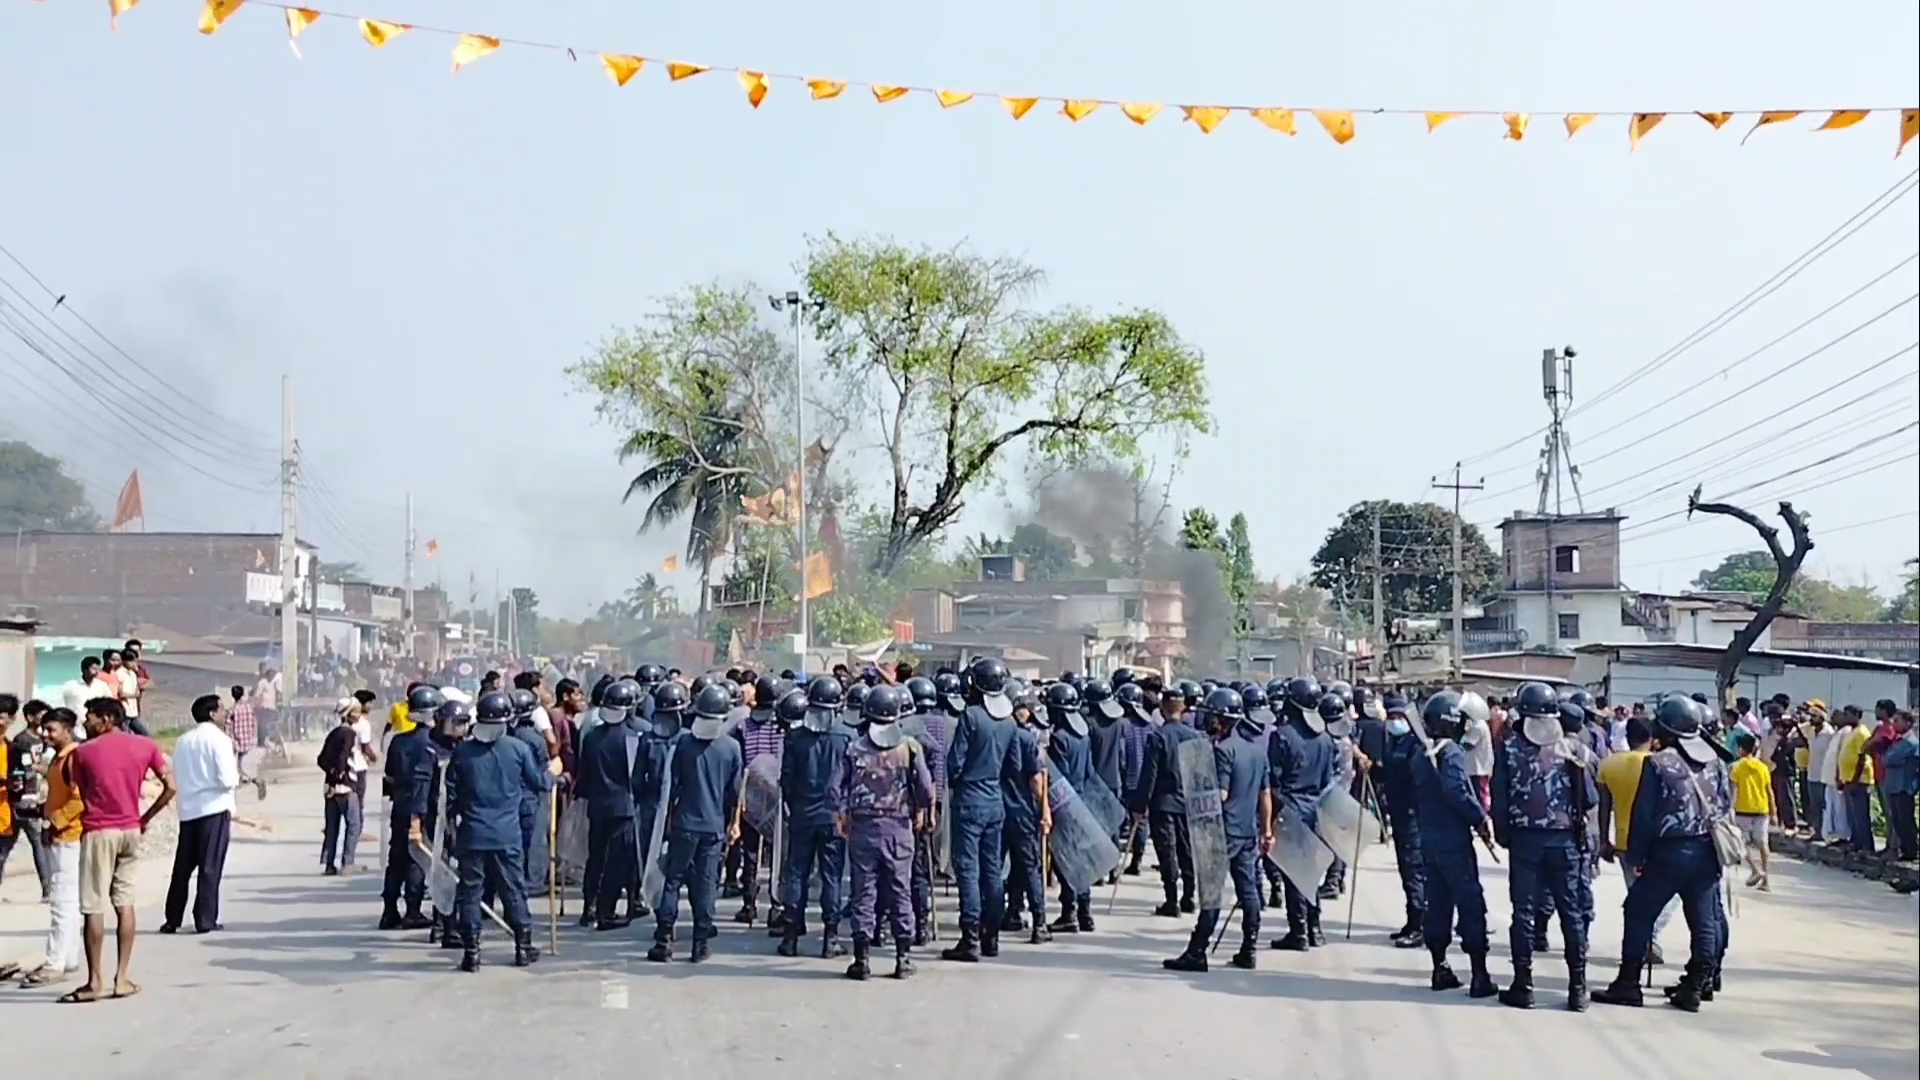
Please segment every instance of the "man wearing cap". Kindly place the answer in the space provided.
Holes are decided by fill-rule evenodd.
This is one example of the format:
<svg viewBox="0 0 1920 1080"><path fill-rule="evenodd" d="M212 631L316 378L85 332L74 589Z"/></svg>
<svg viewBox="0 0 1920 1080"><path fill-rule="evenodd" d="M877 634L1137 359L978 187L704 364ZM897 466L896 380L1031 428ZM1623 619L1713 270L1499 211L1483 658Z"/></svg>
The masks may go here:
<svg viewBox="0 0 1920 1080"><path fill-rule="evenodd" d="M1639 980L1659 912L1675 895L1680 895L1691 938L1691 954L1682 979L1668 1000L1673 1006L1693 1013L1710 990L1719 951L1720 928L1714 915L1714 894L1723 875L1713 834L1716 821L1732 813L1731 784L1717 753L1701 738L1696 705L1681 695L1672 695L1660 702L1653 719L1655 751L1648 757L1634 798L1625 862L1641 869L1627 892L1621 966L1612 984L1592 994L1594 1002L1637 1007L1642 1004Z"/></svg>

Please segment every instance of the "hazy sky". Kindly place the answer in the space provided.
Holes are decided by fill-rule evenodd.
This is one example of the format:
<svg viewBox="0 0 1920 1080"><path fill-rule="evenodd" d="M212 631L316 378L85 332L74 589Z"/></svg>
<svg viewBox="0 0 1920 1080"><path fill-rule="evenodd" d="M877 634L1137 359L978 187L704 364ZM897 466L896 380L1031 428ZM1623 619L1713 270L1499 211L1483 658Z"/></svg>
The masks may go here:
<svg viewBox="0 0 1920 1080"><path fill-rule="evenodd" d="M307 530L332 555L398 576L404 492L416 494L419 532L443 548L421 577L531 584L552 613L582 613L681 546L681 535L634 536L615 439L559 374L608 328L690 279L752 277L784 290L806 235L833 230L1019 254L1050 271L1049 303L1159 306L1208 356L1219 435L1193 448L1175 502L1248 513L1262 571L1297 572L1342 508L1365 497L1424 498L1429 477L1541 427L1540 349L1575 345L1577 404L1639 368L1735 302L1920 164L1920 144L1896 162L1893 118L1814 135L1815 117L1741 139L1750 117L1716 133L1694 116L1674 116L1629 155L1624 118L1603 118L1569 143L1558 111L1883 107L1915 104L1920 8L1875 0L1853 17L1825 19L1785 2L1326 4L1051 2L545 4L398 0L359 13L533 40L810 75L1004 92L1291 106L1516 109L1539 114L1525 143L1502 142L1497 119L1459 120L1429 136L1418 117L1362 117L1356 141L1337 147L1308 120L1291 140L1238 115L1208 138L1170 113L1140 130L1109 108L1076 126L1042 108L1017 124L988 99L945 112L927 98L814 102L786 83L756 113L729 74L669 85L655 68L618 90L592 60L509 48L450 77L447 39L410 35L375 53L345 21L322 20L291 55L278 11L246 7L212 40L193 32L198 0L147 0L112 33L99 0L0 4L0 99L10 102L0 176L0 240L128 351L260 448L243 461L192 460L252 492L217 485L95 410L60 373L0 333L1 425L66 457L103 505L137 465L155 528L278 528L273 480L280 374L294 378L299 436L328 501ZM1912 195L1736 321L1571 422L1591 499L1645 521L1679 508L1696 478L1721 495L1884 435L1883 444L1734 497L1758 506L1786 491L1815 515L1817 572L1887 583L1917 545L1914 413L1911 378L1808 427L1816 415L1920 367L1912 351L1820 398L1813 396L1915 340L1913 303L1718 409L1707 409L1914 294L1918 199ZM1627 582L1670 591L1751 536L1733 523L1672 519L1628 531ZM1498 494L1527 480L1537 438L1467 465ZM1715 374L1890 269L1873 288L1730 372ZM1533 500L1523 491L1484 498L1468 515L1487 524ZM1005 500L977 499L968 528L994 526ZM1828 485L1819 481L1883 461L1893 466Z"/></svg>

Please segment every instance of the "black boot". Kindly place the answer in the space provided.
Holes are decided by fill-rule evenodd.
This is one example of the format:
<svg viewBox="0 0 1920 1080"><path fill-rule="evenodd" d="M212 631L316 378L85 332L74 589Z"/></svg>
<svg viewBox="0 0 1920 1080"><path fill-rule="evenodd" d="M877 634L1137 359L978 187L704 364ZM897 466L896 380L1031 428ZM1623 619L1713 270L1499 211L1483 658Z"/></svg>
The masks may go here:
<svg viewBox="0 0 1920 1080"><path fill-rule="evenodd" d="M461 937L453 917L449 915L440 921L439 931L441 947L449 950L461 947L460 943Z"/></svg>
<svg viewBox="0 0 1920 1080"><path fill-rule="evenodd" d="M594 927L598 921L596 916L593 911L592 906L588 904L582 912L577 923L580 927L590 929Z"/></svg>
<svg viewBox="0 0 1920 1080"><path fill-rule="evenodd" d="M1126 876L1140 876L1143 851L1135 850L1122 872Z"/></svg>
<svg viewBox="0 0 1920 1080"><path fill-rule="evenodd" d="M1095 931L1095 923L1091 914L1090 897L1082 896L1077 901L1076 928L1078 932L1090 933Z"/></svg>
<svg viewBox="0 0 1920 1080"><path fill-rule="evenodd" d="M847 955L847 949L840 941L837 935L837 930L831 928L824 931L820 959L835 959Z"/></svg>
<svg viewBox="0 0 1920 1080"><path fill-rule="evenodd" d="M1174 900L1169 899L1154 909L1153 915L1166 918L1178 918L1180 914L1180 908Z"/></svg>
<svg viewBox="0 0 1920 1080"><path fill-rule="evenodd" d="M1270 947L1276 950L1306 952L1310 947L1309 940L1303 925L1290 924L1287 934L1270 942Z"/></svg>
<svg viewBox="0 0 1920 1080"><path fill-rule="evenodd" d="M1184 892L1179 901L1179 911L1183 914L1192 914L1196 911L1196 907L1191 890Z"/></svg>
<svg viewBox="0 0 1920 1080"><path fill-rule="evenodd" d="M711 958L711 946L709 938L699 937L697 933L692 945L689 960L694 964L702 963Z"/></svg>
<svg viewBox="0 0 1920 1080"><path fill-rule="evenodd" d="M1519 1009L1532 1009L1535 1003L1531 964L1516 963L1514 976L1510 986L1497 994L1502 1005Z"/></svg>
<svg viewBox="0 0 1920 1080"><path fill-rule="evenodd" d="M1205 973L1209 970L1206 954L1190 944L1183 952L1174 958L1163 960L1163 968L1170 971L1189 973Z"/></svg>
<svg viewBox="0 0 1920 1080"><path fill-rule="evenodd" d="M1029 938L1029 945L1038 945L1050 943L1052 939L1051 930L1046 926L1041 924L1036 916L1035 924ZM1076 930L1078 926L1070 927L1070 931Z"/></svg>
<svg viewBox="0 0 1920 1080"><path fill-rule="evenodd" d="M671 944L664 941L656 941L645 956L648 961L658 963L665 963L671 960L672 952Z"/></svg>
<svg viewBox="0 0 1920 1080"><path fill-rule="evenodd" d="M797 957L798 934L784 934L781 942L777 949L777 954L782 957L790 958Z"/></svg>
<svg viewBox="0 0 1920 1080"><path fill-rule="evenodd" d="M734 921L750 927L758 918L757 905L748 900L734 917Z"/></svg>
<svg viewBox="0 0 1920 1080"><path fill-rule="evenodd" d="M1667 1003L1671 1006L1690 1013L1698 1013L1702 1000L1701 989L1706 983L1706 977L1693 970L1690 966L1673 993L1668 996Z"/></svg>
<svg viewBox="0 0 1920 1080"><path fill-rule="evenodd" d="M402 918L396 906L390 904L384 907L377 928L382 931L391 931L400 929L402 925Z"/></svg>
<svg viewBox="0 0 1920 1080"><path fill-rule="evenodd" d="M1569 982L1566 1009L1573 1012L1586 1012L1588 1007L1589 994L1586 978L1586 964L1583 956L1579 961L1569 963Z"/></svg>
<svg viewBox="0 0 1920 1080"><path fill-rule="evenodd" d="M1469 996L1477 999L1495 996L1500 993L1499 988L1491 978L1486 965L1486 952L1470 954L1471 973L1469 985Z"/></svg>
<svg viewBox="0 0 1920 1080"><path fill-rule="evenodd" d="M1307 930L1308 944L1312 947L1322 947L1326 945L1326 939L1321 927L1320 915L1318 909L1309 909L1307 916Z"/></svg>
<svg viewBox="0 0 1920 1080"><path fill-rule="evenodd" d="M1000 952L999 932L984 932L981 938L979 950L979 955L984 958L997 958Z"/></svg>
<svg viewBox="0 0 1920 1080"><path fill-rule="evenodd" d="M978 933L976 929L962 926L959 942L941 952L942 960L969 963L977 963L980 958Z"/></svg>
<svg viewBox="0 0 1920 1080"><path fill-rule="evenodd" d="M431 929L435 923L416 908L408 911L402 918L398 928L405 930Z"/></svg>
<svg viewBox="0 0 1920 1080"><path fill-rule="evenodd" d="M910 955L910 946L908 942L903 940L896 940L895 947L895 965L890 977L896 980L905 980L911 978L915 971Z"/></svg>
<svg viewBox="0 0 1920 1080"><path fill-rule="evenodd" d="M856 981L865 981L870 977L869 945L864 935L856 934L853 940L853 959L844 973L845 978Z"/></svg>
<svg viewBox="0 0 1920 1080"><path fill-rule="evenodd" d="M1267 907L1280 910L1284 905L1284 889L1282 885L1277 883L1271 883L1267 903Z"/></svg>
<svg viewBox="0 0 1920 1080"><path fill-rule="evenodd" d="M1079 923L1075 915L1072 901L1063 904L1062 913L1056 918L1047 924L1047 928L1051 933L1072 934L1078 933L1080 929Z"/></svg>
<svg viewBox="0 0 1920 1080"><path fill-rule="evenodd" d="M477 972L481 965L481 956L478 935L461 935L461 939L456 943L462 950L462 957L459 963L459 970L468 973Z"/></svg>
<svg viewBox="0 0 1920 1080"><path fill-rule="evenodd" d="M1257 944L1256 940L1250 938L1243 941L1239 949L1230 959L1229 964L1237 969L1250 971L1255 970L1257 966L1256 956Z"/></svg>
<svg viewBox="0 0 1920 1080"><path fill-rule="evenodd" d="M1638 1008L1645 1004L1640 984L1643 963L1641 959L1623 960L1613 981L1607 986L1591 992L1591 1000L1596 1003Z"/></svg>
<svg viewBox="0 0 1920 1080"><path fill-rule="evenodd" d="M787 922L787 917L783 904L774 903L767 924L769 936L783 936Z"/></svg>
<svg viewBox="0 0 1920 1080"><path fill-rule="evenodd" d="M515 950L514 963L516 967L527 967L538 961L541 954L533 942L531 929L523 929L515 933Z"/></svg>
<svg viewBox="0 0 1920 1080"><path fill-rule="evenodd" d="M1430 989L1434 991L1448 991L1460 988L1462 984L1457 975L1446 961L1446 949L1444 945L1429 948L1433 963L1430 981Z"/></svg>

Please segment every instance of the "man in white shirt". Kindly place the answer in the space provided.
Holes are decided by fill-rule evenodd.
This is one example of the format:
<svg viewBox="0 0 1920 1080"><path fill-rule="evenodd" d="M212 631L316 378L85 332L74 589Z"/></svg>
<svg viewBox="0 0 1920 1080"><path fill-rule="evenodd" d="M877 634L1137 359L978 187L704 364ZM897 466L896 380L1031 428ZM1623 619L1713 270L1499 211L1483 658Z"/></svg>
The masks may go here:
<svg viewBox="0 0 1920 1080"><path fill-rule="evenodd" d="M98 657L86 656L81 661L79 678L64 685L62 689L63 703L78 716L86 715L86 702L96 698L119 699L119 687L102 677L102 662Z"/></svg>
<svg viewBox="0 0 1920 1080"><path fill-rule="evenodd" d="M263 666L253 693L253 702L259 731L263 740L262 746L272 746L281 743L288 735L279 728L278 716L282 684L279 674L271 666Z"/></svg>
<svg viewBox="0 0 1920 1080"><path fill-rule="evenodd" d="M241 781L234 745L224 729L226 710L221 697L209 694L194 700L191 709L195 726L176 741L173 765L178 791L179 834L161 933L177 933L185 916L190 878L199 873L192 914L196 933L208 933L221 929L218 919L220 883L229 846L236 791Z"/></svg>

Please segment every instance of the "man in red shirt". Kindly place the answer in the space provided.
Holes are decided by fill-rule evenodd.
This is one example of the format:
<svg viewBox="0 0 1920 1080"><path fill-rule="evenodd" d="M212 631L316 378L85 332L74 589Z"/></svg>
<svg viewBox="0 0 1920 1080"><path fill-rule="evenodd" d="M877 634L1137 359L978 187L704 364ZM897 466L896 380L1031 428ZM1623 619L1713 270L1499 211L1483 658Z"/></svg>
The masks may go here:
<svg viewBox="0 0 1920 1080"><path fill-rule="evenodd" d="M176 790L170 767L153 740L122 730L126 719L121 701L101 696L85 703L89 740L73 752L73 776L81 797L80 901L88 975L86 984L59 999L66 1003L94 1002L108 996L102 959L106 916L110 909L117 917L117 969L111 997L131 997L141 989L129 977L136 930L136 879L139 842L152 819L172 803ZM158 779L162 790L144 813L140 806L143 786L148 774Z"/></svg>

